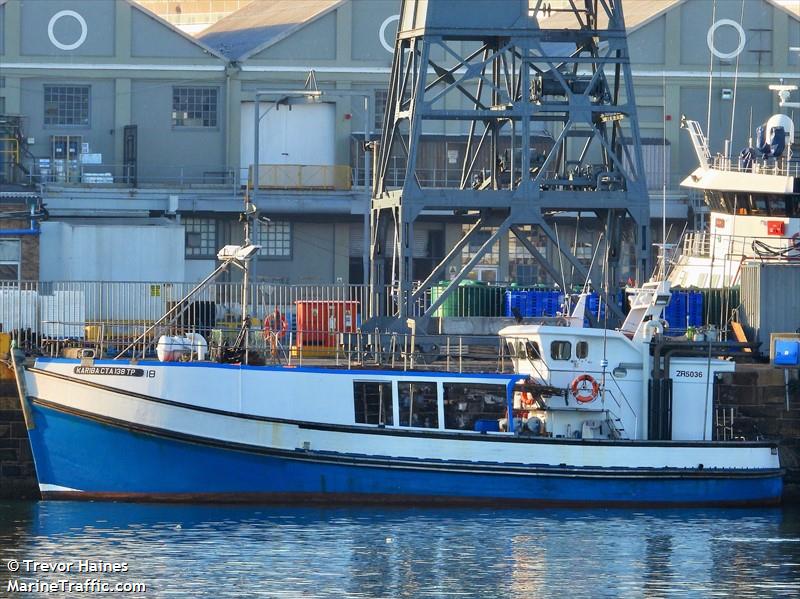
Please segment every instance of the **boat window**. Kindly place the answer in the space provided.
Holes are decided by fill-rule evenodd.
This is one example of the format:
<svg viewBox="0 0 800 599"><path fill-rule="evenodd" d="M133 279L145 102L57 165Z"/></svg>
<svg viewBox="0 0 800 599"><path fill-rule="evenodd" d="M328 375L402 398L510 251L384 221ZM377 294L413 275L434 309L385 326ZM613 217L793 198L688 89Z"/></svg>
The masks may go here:
<svg viewBox="0 0 800 599"><path fill-rule="evenodd" d="M517 342L514 340L507 340L506 343L507 349L509 356L514 358L517 357Z"/></svg>
<svg viewBox="0 0 800 599"><path fill-rule="evenodd" d="M528 359L533 360L541 360L541 354L539 346L537 342L533 341L526 341L526 352Z"/></svg>
<svg viewBox="0 0 800 599"><path fill-rule="evenodd" d="M432 382L398 382L398 398L399 420L400 426L408 426L426 428L439 428L436 384Z"/></svg>
<svg viewBox="0 0 800 599"><path fill-rule="evenodd" d="M393 414L391 382L361 382L355 381L354 386L354 399L355 419L356 423L379 425L386 424L390 425L394 423Z"/></svg>
<svg viewBox="0 0 800 599"><path fill-rule="evenodd" d="M769 200L770 208L770 214L773 216L786 216L787 210L787 201L783 197L775 196L770 196Z"/></svg>
<svg viewBox="0 0 800 599"><path fill-rule="evenodd" d="M464 383L444 383L444 420L446 429L473 431L499 431L499 419L504 418L506 413L507 404L505 387L501 385Z"/></svg>
<svg viewBox="0 0 800 599"><path fill-rule="evenodd" d="M551 355L552 359L557 360L569 360L571 357L571 343L568 341L553 341L551 344Z"/></svg>
<svg viewBox="0 0 800 599"><path fill-rule="evenodd" d="M576 345L576 357L579 359L584 359L588 357L588 348L589 350L588 342L584 341L579 341Z"/></svg>

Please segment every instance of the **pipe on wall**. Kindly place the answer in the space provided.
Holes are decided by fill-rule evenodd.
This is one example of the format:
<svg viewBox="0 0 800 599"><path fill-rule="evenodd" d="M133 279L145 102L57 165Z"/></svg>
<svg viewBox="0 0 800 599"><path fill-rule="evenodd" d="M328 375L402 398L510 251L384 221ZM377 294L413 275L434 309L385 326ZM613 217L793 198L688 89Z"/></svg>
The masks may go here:
<svg viewBox="0 0 800 599"><path fill-rule="evenodd" d="M40 235L41 233L40 229L36 228L30 228L28 229L0 229L0 237L7 236L27 236Z"/></svg>

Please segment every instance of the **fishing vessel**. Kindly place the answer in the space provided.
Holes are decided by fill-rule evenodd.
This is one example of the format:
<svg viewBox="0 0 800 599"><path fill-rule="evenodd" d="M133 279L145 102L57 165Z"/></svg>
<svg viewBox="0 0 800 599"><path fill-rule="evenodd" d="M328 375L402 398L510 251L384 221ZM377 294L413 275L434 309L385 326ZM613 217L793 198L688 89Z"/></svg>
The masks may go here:
<svg viewBox="0 0 800 599"><path fill-rule="evenodd" d="M44 498L305 502L623 505L762 505L780 502L783 475L775 443L715 438L713 392L716 375L733 370L737 344L681 341L664 337L660 315L670 296L669 283L662 280L632 291L631 310L619 331L583 328L583 296L569 317L556 324L516 324L500 330L494 359L465 369L463 361L428 355L425 364L415 362L413 353L395 361L381 350L359 350L348 364L256 365L202 361L191 348L181 361L141 360L128 354L112 360L96 359L87 351L80 359L40 358L25 369L17 358L17 378L42 494ZM246 264L247 247L219 254L224 263ZM159 352L165 360L174 360L178 351Z"/></svg>
<svg viewBox="0 0 800 599"><path fill-rule="evenodd" d="M705 136L697 120L683 119L682 126L690 137L699 165L680 185L699 192L708 209L706 229L686 234L668 278L674 285L683 287L720 288L739 285L742 265L748 260L769 261L800 260L800 157L793 154L795 139L795 125L789 115L779 113L772 116L755 130L755 137L740 154L737 160L732 160L728 154L712 156ZM780 84L769 87L779 94L780 105L787 109L800 107L800 103L789 101L797 86Z"/></svg>

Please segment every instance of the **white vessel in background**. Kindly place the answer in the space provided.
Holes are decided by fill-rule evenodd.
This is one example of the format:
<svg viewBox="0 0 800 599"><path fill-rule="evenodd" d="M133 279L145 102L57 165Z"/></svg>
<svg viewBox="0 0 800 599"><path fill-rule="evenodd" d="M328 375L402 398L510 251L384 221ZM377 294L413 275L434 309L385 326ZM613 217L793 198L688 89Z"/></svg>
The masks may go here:
<svg viewBox="0 0 800 599"><path fill-rule="evenodd" d="M740 153L737 161L723 155L711 156L706 138L698 122L683 118L681 125L688 131L699 162L698 168L681 182L682 186L702 193L703 200L709 208L707 229L686 234L679 248L668 277L674 287L720 288L738 285L742 266L746 260L780 261L800 260L800 153L793 153L796 127L787 114L775 114L756 130L756 141ZM800 108L800 103L787 101L797 86L776 85L769 88L778 91L783 108Z"/></svg>

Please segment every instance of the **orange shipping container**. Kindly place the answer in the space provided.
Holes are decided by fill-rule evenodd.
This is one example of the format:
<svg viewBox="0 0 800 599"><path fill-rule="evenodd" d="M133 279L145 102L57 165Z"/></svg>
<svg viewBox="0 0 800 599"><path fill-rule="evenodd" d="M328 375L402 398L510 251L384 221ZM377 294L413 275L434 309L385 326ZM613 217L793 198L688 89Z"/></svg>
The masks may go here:
<svg viewBox="0 0 800 599"><path fill-rule="evenodd" d="M357 320L359 301L339 301L296 301L297 325L297 339L296 343L298 347L309 346L335 347L338 333L353 332L357 331Z"/></svg>

